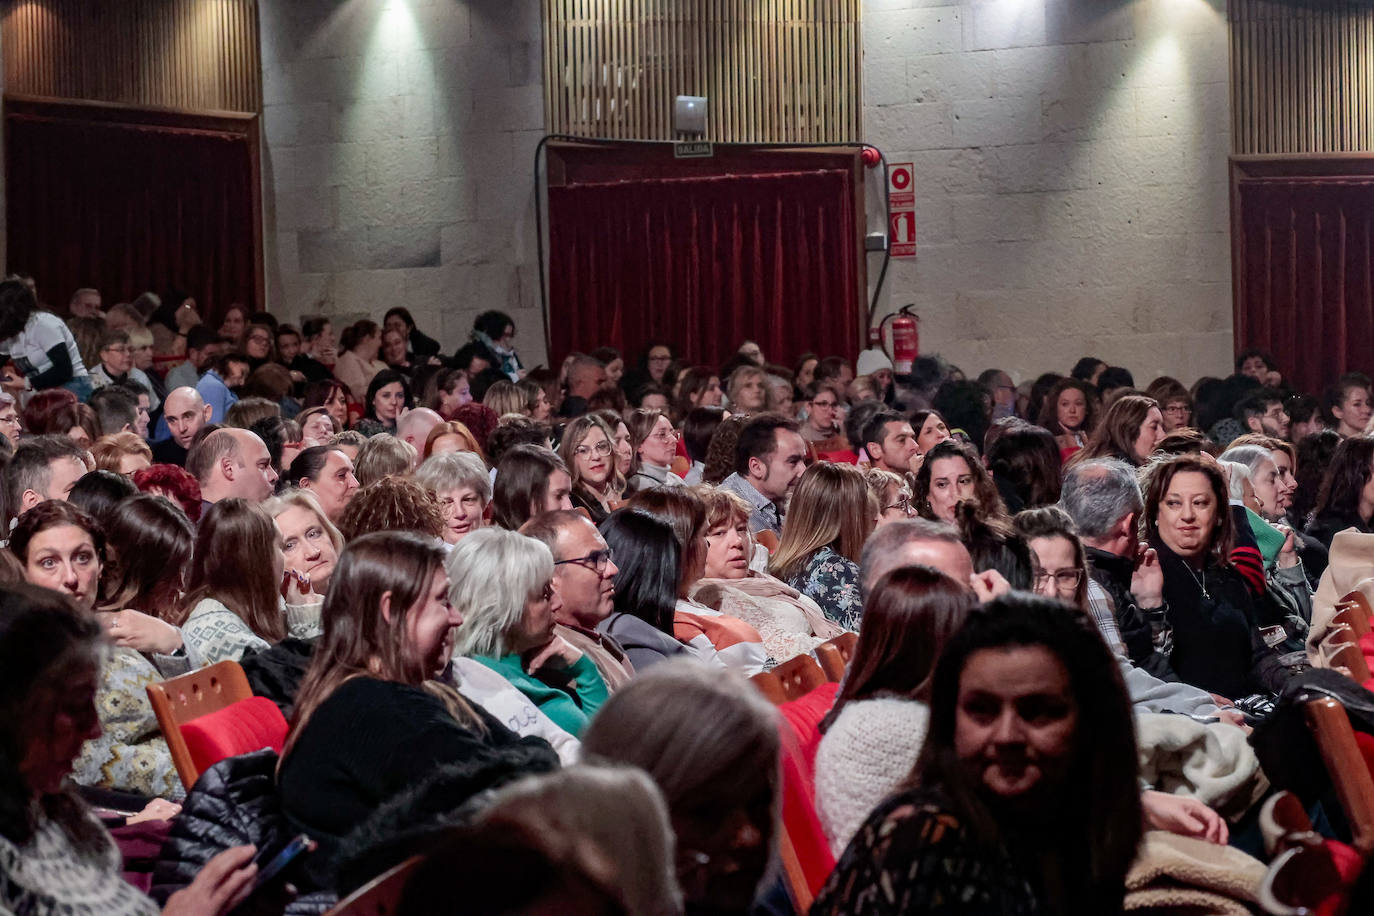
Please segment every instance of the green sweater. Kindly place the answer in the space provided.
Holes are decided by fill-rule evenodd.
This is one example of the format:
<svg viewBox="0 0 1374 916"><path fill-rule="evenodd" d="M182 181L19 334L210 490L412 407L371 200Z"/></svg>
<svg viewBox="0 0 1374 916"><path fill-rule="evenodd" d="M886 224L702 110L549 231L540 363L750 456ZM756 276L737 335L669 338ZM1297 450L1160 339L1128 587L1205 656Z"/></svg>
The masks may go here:
<svg viewBox="0 0 1374 916"><path fill-rule="evenodd" d="M592 659L586 653L566 671L566 687L551 686L538 678L525 672L520 655L512 653L502 657L474 656L476 660L502 675L557 725L578 738L592 716L607 699L608 690Z"/></svg>

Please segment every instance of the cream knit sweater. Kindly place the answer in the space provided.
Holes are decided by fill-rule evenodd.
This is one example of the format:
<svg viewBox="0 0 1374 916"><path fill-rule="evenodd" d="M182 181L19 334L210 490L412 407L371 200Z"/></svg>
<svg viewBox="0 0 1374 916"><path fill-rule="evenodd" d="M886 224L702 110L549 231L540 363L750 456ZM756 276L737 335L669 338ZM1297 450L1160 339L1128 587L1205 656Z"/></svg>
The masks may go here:
<svg viewBox="0 0 1374 916"><path fill-rule="evenodd" d="M929 710L925 703L892 696L848 702L825 734L818 748L815 763L816 809L833 854L838 858L871 811L900 785L909 774L922 748L928 730Z"/></svg>

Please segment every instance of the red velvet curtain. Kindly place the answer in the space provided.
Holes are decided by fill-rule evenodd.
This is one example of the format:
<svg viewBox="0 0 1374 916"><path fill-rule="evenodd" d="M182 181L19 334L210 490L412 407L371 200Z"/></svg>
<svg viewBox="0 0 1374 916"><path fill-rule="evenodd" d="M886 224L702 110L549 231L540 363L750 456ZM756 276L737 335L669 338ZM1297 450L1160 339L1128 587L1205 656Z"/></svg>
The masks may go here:
<svg viewBox="0 0 1374 916"><path fill-rule="evenodd" d="M684 363L718 364L748 338L757 341L769 359L787 363L804 350L855 357L863 314L852 172L834 168L755 174L706 175L573 184L549 189L550 350L557 360L569 352L613 343L631 360L650 339L671 341Z"/></svg>
<svg viewBox="0 0 1374 916"><path fill-rule="evenodd" d="M1237 347L1260 347L1271 351L1296 390L1316 393L1344 372L1374 370L1374 202L1374 177L1330 178L1303 176L1297 177L1240 179L1237 183L1237 281L1235 333Z"/></svg>
<svg viewBox="0 0 1374 916"><path fill-rule="evenodd" d="M44 116L7 110L5 133L9 270L32 273L42 299L60 310L74 289L88 286L100 289L107 305L129 300L146 290L182 289L195 297L206 320L213 322L230 303L241 302L255 309L257 261L251 135L143 124Z"/></svg>

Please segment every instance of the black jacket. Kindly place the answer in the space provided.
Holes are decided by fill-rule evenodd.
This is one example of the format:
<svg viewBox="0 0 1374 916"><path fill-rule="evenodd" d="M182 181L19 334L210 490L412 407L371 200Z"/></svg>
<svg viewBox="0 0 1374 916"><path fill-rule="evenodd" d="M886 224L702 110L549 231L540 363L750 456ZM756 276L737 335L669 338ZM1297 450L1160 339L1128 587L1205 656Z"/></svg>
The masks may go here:
<svg viewBox="0 0 1374 916"><path fill-rule="evenodd" d="M1134 568L1134 560L1085 545L1090 577L1101 586L1113 600L1118 628L1130 659L1134 665L1164 681L1177 682L1181 679L1174 671L1168 657L1157 650L1153 640L1153 628L1145 612L1138 604L1130 589Z"/></svg>
<svg viewBox="0 0 1374 916"><path fill-rule="evenodd" d="M1334 535L1338 532L1352 527L1362 533L1374 533L1373 529L1360 518L1356 512L1347 513L1332 511L1326 511L1314 517L1304 532L1329 550Z"/></svg>

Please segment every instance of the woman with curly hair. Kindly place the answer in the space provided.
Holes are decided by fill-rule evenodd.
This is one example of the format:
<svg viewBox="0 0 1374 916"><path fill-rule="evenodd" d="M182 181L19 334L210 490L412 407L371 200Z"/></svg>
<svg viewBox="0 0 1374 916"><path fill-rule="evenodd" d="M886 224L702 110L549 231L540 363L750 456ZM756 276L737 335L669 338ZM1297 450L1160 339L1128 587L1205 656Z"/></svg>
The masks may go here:
<svg viewBox="0 0 1374 916"><path fill-rule="evenodd" d="M1060 448L1062 457L1066 457L1084 447L1097 425L1098 395L1095 388L1088 382L1073 377L1060 379L1045 396L1036 422L1054 435Z"/></svg>
<svg viewBox="0 0 1374 916"><path fill-rule="evenodd" d="M995 485L972 448L953 438L938 444L927 453L921 467L916 474L913 489L913 498L918 513L924 518L954 524L958 523L957 507L963 502L976 505L979 517L1006 520L1006 509Z"/></svg>
<svg viewBox="0 0 1374 916"><path fill-rule="evenodd" d="M443 539L445 524L439 502L431 492L412 480L400 477L385 477L359 489L355 494L338 523L338 527L346 543L364 534L380 531L412 531L438 539Z"/></svg>

